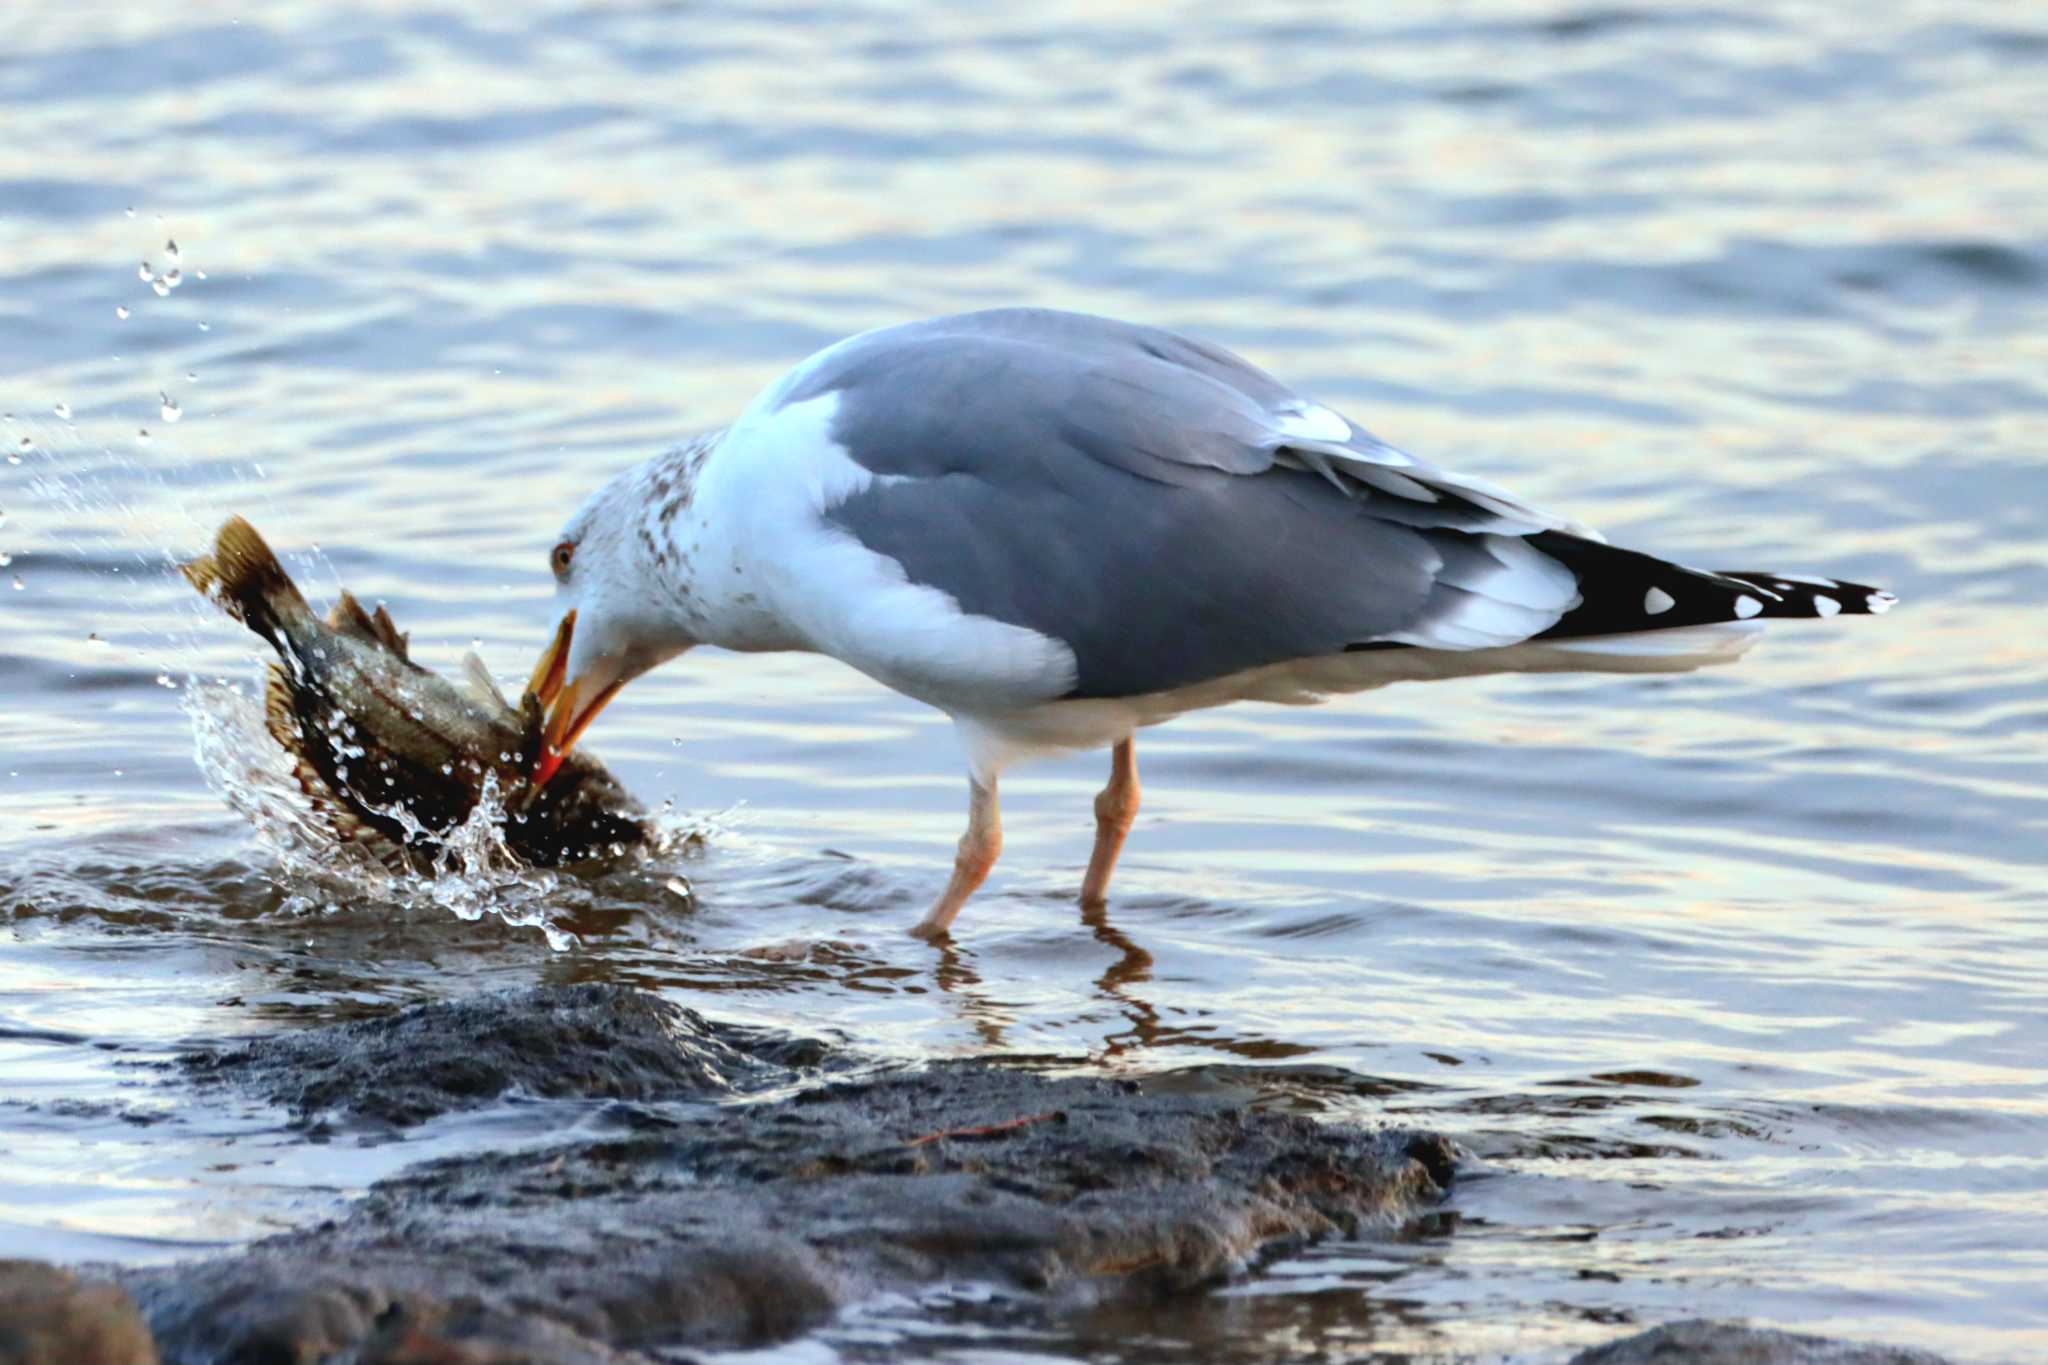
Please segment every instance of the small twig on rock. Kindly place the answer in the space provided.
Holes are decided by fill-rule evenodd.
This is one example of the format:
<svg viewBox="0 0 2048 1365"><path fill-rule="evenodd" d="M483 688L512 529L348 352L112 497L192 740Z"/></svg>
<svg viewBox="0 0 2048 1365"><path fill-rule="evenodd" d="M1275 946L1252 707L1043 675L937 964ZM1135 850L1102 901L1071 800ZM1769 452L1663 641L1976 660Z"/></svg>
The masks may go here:
<svg viewBox="0 0 2048 1365"><path fill-rule="evenodd" d="M1030 1125L1065 1118L1064 1111L1052 1110L988 1125L961 1127L936 1131L908 1140L905 1145L913 1147L948 1138L976 1138L998 1135Z"/></svg>

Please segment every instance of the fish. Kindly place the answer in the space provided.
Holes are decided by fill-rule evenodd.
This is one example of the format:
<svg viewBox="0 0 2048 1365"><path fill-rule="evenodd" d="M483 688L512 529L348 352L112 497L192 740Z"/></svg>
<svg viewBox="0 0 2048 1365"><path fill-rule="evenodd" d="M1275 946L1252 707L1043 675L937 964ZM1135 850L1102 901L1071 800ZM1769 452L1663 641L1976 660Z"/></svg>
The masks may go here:
<svg viewBox="0 0 2048 1365"><path fill-rule="evenodd" d="M318 615L263 538L246 519L233 515L218 529L211 551L182 566L182 573L202 594L269 643L280 657L265 668L264 726L291 762L293 776L319 822L341 843L366 852L393 872L430 873L452 832L467 822L488 793L502 806L500 839L521 863L548 868L618 858L653 841L656 832L644 809L605 767L577 748L543 784L533 780L543 750L544 708L530 689L514 704L504 696L474 652L463 657L460 680L451 680L412 660L408 641L382 604L369 611L344 588L325 617Z"/></svg>

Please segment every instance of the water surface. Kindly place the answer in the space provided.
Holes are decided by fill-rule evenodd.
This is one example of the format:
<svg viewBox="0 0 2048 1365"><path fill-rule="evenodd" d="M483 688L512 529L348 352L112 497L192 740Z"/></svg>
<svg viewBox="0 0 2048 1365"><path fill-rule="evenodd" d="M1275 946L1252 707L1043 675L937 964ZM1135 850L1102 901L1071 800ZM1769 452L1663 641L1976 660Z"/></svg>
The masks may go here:
<svg viewBox="0 0 2048 1365"><path fill-rule="evenodd" d="M1193 1305L1047 1317L1024 1305L876 1304L801 1348L807 1359L1348 1358L1369 1353L1546 1360L1641 1324L1699 1312L1926 1346L1975 1362L2048 1352L2048 657L2040 605L2048 595L2048 250L2041 137L2048 27L2012 4L1560 6L605 6L510 17L489 5L16 6L0 27L0 444L0 686L0 1253L147 1261L324 1216L367 1182L420 1156L559 1135L574 1115L516 1103L381 1146L306 1149L271 1111L200 1109L149 1066L184 1044L530 981L627 980L724 1016L830 1031L905 1058L1000 1052L1047 1066L1176 1071L1320 1114L1441 1126L1476 1154L1443 1223L1409 1243L1319 1246ZM848 331L929 313L1022 300L1111 312L1215 337L1404 445L1678 558L1881 581L1906 599L1893 616L1779 630L1742 668L1677 679L1508 678L1393 689L1310 710L1245 707L1186 718L1141 739L1146 804L1105 916L1074 909L1101 755L1021 768L1005 781L1005 860L942 956L902 934L944 882L966 795L948 725L825 659L698 654L635 685L589 739L639 793L715 825L702 856L562 892L563 952L533 929L298 883L202 780L183 703L195 685L255 679L254 640L204 611L169 568L231 510L253 517L315 590L385 598L425 659L445 668L474 641L501 676L523 675L552 620L544 554L575 502L612 471L736 410L789 362ZM798 936L840 942L803 963L763 963L738 950Z"/></svg>

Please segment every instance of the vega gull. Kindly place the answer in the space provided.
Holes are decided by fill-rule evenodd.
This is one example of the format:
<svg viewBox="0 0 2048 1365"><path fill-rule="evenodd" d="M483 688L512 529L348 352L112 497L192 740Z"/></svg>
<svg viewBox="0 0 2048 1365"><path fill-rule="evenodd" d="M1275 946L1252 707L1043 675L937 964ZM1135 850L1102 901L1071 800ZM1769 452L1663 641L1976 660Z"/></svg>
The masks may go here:
<svg viewBox="0 0 2048 1365"><path fill-rule="evenodd" d="M1770 619L1884 612L1891 594L1822 577L1696 570L1620 547L1487 481L1425 464L1219 347L1154 328L1051 310L1003 308L866 331L813 355L760 393L733 424L627 470L593 493L567 524L550 557L566 612L531 684L549 709L541 782L624 683L701 642L741 651L804 650L827 654L951 716L967 755L969 818L950 881L915 932L940 937L991 869L1002 846L996 783L1007 764L1039 752L1111 746L1111 777L1094 804L1097 832L1080 896L1099 903L1139 804L1133 732L1189 710L1249 699L1297 704L1392 683L1515 671L1677 672L1733 660Z"/></svg>

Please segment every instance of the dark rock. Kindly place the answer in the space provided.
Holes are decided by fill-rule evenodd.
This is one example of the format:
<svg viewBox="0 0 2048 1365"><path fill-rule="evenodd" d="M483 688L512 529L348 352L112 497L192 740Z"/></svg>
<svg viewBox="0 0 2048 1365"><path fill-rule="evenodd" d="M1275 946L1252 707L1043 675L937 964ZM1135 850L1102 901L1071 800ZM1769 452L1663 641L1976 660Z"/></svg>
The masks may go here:
<svg viewBox="0 0 2048 1365"><path fill-rule="evenodd" d="M0 1365L158 1365L158 1356L151 1334L126 1292L115 1284L81 1280L77 1275L43 1262L0 1259Z"/></svg>
<svg viewBox="0 0 2048 1365"><path fill-rule="evenodd" d="M786 1068L822 1054L822 1045L709 1022L695 1012L641 992L590 983L416 1006L388 1016L253 1040L243 1045L192 1053L182 1063L194 1080L229 1082L290 1109L307 1126L326 1114L398 1126L486 1103L507 1094L635 1100L727 1096L746 1085L786 1078Z"/></svg>
<svg viewBox="0 0 2048 1365"><path fill-rule="evenodd" d="M355 1359L357 1365L655 1365L648 1357L636 1352L618 1352L546 1317L505 1313L470 1304L461 1306L399 1307L387 1314Z"/></svg>
<svg viewBox="0 0 2048 1365"><path fill-rule="evenodd" d="M209 1069L279 1095L293 1057L343 1069L287 1092L305 1106L367 1112L350 1085L380 1099L370 1113L408 1116L505 1083L542 1093L622 1096L613 1134L537 1152L487 1154L426 1163L378 1185L345 1217L212 1261L128 1272L169 1361L303 1361L345 1348L379 1362L636 1362L635 1350L772 1343L819 1323L850 1298L967 1276L1068 1296L1177 1293L1219 1280L1266 1250L1340 1232L1397 1231L1440 1199L1456 1161L1451 1144L1430 1134L1346 1129L1114 1080L1058 1079L979 1062L812 1087L775 1102L654 1107L733 1087L735 1076L758 1075L771 1048L629 990L585 986L407 1011L377 1028L353 1025L241 1050ZM473 1086L457 1042L481 1052L489 1083ZM634 1055L617 1066L597 1054L622 1042ZM553 1079L535 1073L540 1058L563 1059Z"/></svg>
<svg viewBox="0 0 2048 1365"><path fill-rule="evenodd" d="M1573 1357L1569 1365L1947 1365L1943 1358L1926 1352L1854 1343L1820 1337L1704 1320L1688 1320L1666 1325L1584 1351Z"/></svg>

